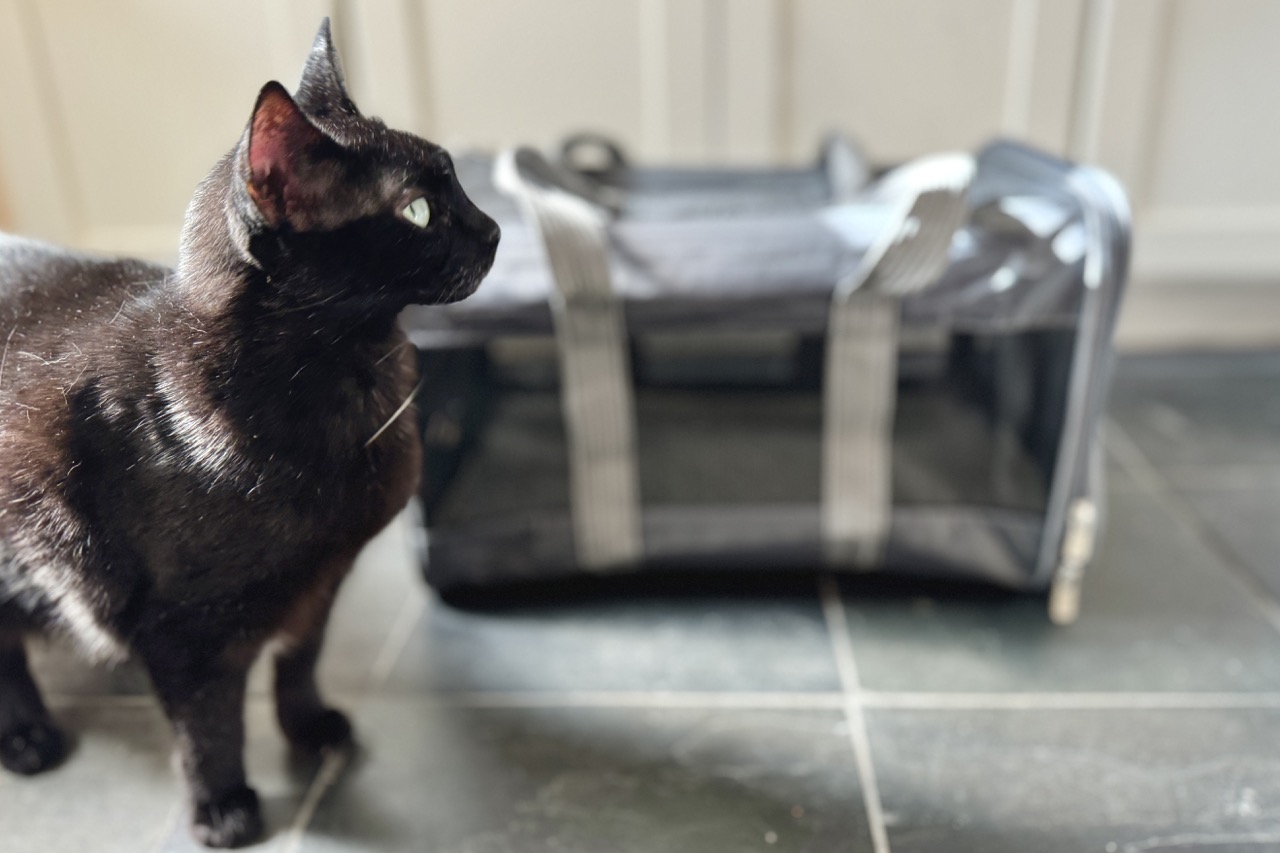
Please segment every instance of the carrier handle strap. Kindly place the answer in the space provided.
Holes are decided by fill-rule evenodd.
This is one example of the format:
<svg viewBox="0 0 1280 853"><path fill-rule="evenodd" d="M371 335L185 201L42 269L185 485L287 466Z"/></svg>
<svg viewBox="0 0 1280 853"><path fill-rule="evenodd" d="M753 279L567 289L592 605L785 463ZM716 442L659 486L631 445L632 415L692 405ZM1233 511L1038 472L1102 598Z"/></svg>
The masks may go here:
<svg viewBox="0 0 1280 853"><path fill-rule="evenodd" d="M838 132L829 132L822 141L817 167L825 173L832 204L842 204L852 202L864 190L871 179L871 169L866 156L862 150L850 137Z"/></svg>
<svg viewBox="0 0 1280 853"><path fill-rule="evenodd" d="M539 152L523 148L501 154L495 166L495 184L516 198L542 239L555 285L550 301L559 355L562 403L569 443L570 495L574 548L582 567L601 571L637 562L643 556L633 397L623 312L612 285L608 257L607 212L574 187L574 177L552 166Z"/></svg>
<svg viewBox="0 0 1280 853"><path fill-rule="evenodd" d="M953 237L967 217L967 195L976 167L970 155L941 155L916 161L889 174L877 185L876 194L892 200L894 215L852 274L837 284L830 313L825 367L822 490L822 533L828 561L868 568L881 561L890 530L892 505L892 435L897 389L898 336L901 298L933 285L945 270Z"/></svg>
<svg viewBox="0 0 1280 853"><path fill-rule="evenodd" d="M629 168L629 161L621 146L609 136L593 132L579 132L568 136L562 141L560 151L560 164L565 168L581 174L597 173L612 176L622 173Z"/></svg>

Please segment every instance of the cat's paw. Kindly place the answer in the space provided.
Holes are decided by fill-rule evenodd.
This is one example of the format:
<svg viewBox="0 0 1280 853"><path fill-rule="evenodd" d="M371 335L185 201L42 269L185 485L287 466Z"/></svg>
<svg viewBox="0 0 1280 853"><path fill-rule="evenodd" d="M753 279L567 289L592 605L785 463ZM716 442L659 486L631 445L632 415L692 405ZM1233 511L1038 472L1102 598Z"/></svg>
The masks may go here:
<svg viewBox="0 0 1280 853"><path fill-rule="evenodd" d="M282 716L281 724L287 738L294 747L312 753L318 753L327 749L339 749L347 747L353 741L353 731L350 721L343 713L331 708L321 707L309 712Z"/></svg>
<svg viewBox="0 0 1280 853"><path fill-rule="evenodd" d="M246 845L261 837L264 828L257 793L251 788L243 786L213 801L196 802L192 822L192 832L197 841L209 847L220 848L234 848Z"/></svg>
<svg viewBox="0 0 1280 853"><path fill-rule="evenodd" d="M12 772L24 775L32 775L56 766L66 754L66 741L59 729L46 719L18 724L0 734L0 765Z"/></svg>

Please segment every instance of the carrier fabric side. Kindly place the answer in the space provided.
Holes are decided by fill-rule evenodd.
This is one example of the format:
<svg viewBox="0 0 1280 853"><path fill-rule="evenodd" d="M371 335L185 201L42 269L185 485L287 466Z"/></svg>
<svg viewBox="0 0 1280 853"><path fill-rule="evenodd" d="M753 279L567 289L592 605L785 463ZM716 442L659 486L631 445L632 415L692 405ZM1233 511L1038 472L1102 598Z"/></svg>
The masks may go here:
<svg viewBox="0 0 1280 853"><path fill-rule="evenodd" d="M1112 334L1128 261L1128 218L1123 195L1109 176L1000 141L973 157L960 216L939 249L918 236L943 215L947 193L891 175L851 188L849 164L828 148L814 169L736 176L723 170L681 175L614 164L606 179L569 170L527 151L509 155L498 170L487 157L459 161L459 173L478 204L498 216L504 233L494 270L471 300L441 309L411 309L404 318L427 375L419 405L427 450L423 497L428 529L427 579L441 589L561 575L681 567L726 571L822 566L977 578L1020 589L1053 589L1055 619L1070 621L1100 521L1099 422L1109 377ZM841 525L840 497L883 507L869 522ZM871 262L897 245L898 267ZM871 293L910 280L920 285L910 292ZM863 299L842 309L842 287ZM930 251L943 253L926 281ZM833 439L840 424L854 439Z"/></svg>

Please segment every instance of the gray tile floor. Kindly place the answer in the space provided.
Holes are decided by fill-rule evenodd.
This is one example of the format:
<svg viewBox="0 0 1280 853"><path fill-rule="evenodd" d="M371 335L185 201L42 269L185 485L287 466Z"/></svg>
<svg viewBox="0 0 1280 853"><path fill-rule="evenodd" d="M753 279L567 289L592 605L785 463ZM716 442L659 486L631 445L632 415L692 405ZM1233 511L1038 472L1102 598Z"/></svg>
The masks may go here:
<svg viewBox="0 0 1280 853"><path fill-rule="evenodd" d="M261 672L249 707L249 768L267 809L272 835L258 849L292 853L405 850L456 853L740 851L1030 851L1280 851L1280 356L1128 358L1119 370L1110 424L1111 506L1106 544L1086 583L1083 618L1068 630L1050 628L1041 601L984 590L799 580L717 593L687 589L535 603L476 613L449 609L429 596L407 563L404 529L394 526L365 556L340 601L323 677L337 702L353 713L364 749L357 757L307 766L292 760L275 732ZM53 773L30 780L0 775L0 851L191 851L169 758L170 736L136 671L88 671L57 650L43 650L36 671L78 745L70 761Z"/></svg>

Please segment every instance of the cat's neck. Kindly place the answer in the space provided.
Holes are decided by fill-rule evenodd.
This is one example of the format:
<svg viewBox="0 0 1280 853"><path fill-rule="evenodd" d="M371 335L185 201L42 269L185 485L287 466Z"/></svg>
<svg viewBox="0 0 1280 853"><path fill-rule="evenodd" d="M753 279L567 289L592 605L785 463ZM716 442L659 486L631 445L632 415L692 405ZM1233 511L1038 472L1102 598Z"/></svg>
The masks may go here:
<svg viewBox="0 0 1280 853"><path fill-rule="evenodd" d="M235 202L232 189L236 155L232 152L225 156L201 183L186 211L175 281L176 292L186 310L197 316L212 318L227 312L257 266L247 251L247 238L233 215Z"/></svg>
<svg viewBox="0 0 1280 853"><path fill-rule="evenodd" d="M290 271L266 271L248 251L249 235L234 206L247 200L235 197L234 157L228 154L201 184L187 212L178 267L169 294L171 312L178 314L171 337L161 328L161 347L170 351L160 360L189 375L199 374L235 384L223 389L265 405L288 390L289 397L304 389L298 386L319 383L310 393L321 393L355 376L358 385L373 391L378 367L389 353L403 345L404 335L398 330L393 313L356 317L283 301L279 294L291 291L280 279Z"/></svg>
<svg viewBox="0 0 1280 853"><path fill-rule="evenodd" d="M234 173L236 160L233 152L218 163L198 189L187 211L173 293L182 310L201 324L222 327L244 338L246 346L255 343L272 351L272 358L286 357L290 349L307 354L318 348L331 352L379 345L395 335L395 312L356 315L291 301L281 295L298 291L288 286L289 277L315 275L314 271L266 268L249 252L250 233L239 210L251 202L238 186Z"/></svg>

